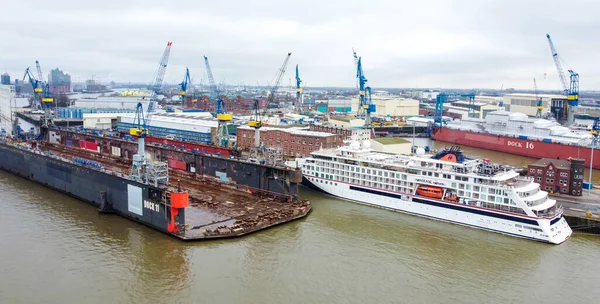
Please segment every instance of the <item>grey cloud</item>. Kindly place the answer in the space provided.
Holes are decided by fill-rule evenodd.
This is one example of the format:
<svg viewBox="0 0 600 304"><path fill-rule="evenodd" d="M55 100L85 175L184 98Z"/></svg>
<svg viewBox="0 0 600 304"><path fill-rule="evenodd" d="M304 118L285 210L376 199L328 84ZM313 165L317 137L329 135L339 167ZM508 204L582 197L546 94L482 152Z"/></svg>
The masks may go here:
<svg viewBox="0 0 600 304"><path fill-rule="evenodd" d="M170 64L165 81L176 83L181 81L186 65L198 81L204 73L203 55L209 56L216 79L230 83L263 84L272 79L288 51L293 53L284 82L293 77L293 65L299 64L303 81L310 86L355 86L354 70L351 48L355 47L364 60L365 73L373 87L481 87L497 88L501 85L529 89L533 78L548 72L547 87L559 86L545 34L550 32L561 55L569 65L581 74L581 89L600 89L600 75L595 65L598 60L600 21L593 15L600 10L600 2L594 1L495 1L339 1L284 1L270 0L205 2L201 1L119 1L111 0L94 3L57 0L51 2L37 1L21 2L13 1L6 4L0 14L0 35L6 38L0 41L0 72L8 71L13 77L21 77L25 68L39 59L45 72L57 66L82 79L95 75L105 80L149 82L167 41L173 41Z"/></svg>

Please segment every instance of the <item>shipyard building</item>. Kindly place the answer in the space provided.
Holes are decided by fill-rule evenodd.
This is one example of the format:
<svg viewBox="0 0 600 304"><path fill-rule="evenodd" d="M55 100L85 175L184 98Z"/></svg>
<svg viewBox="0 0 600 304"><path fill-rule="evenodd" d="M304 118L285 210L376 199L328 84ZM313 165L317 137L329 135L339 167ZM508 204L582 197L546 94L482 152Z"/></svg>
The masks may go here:
<svg viewBox="0 0 600 304"><path fill-rule="evenodd" d="M507 111L523 113L529 116L536 116L538 100L536 99L536 94L518 93L511 94L507 94L503 96L503 102ZM558 95L538 94L537 97L542 99L542 106L544 107L543 114L547 112L551 112L553 117L566 118L568 105L566 96Z"/></svg>
<svg viewBox="0 0 600 304"><path fill-rule="evenodd" d="M398 97L399 96L385 95L381 95L373 94L371 102L376 105L376 110L375 115L396 117L407 116L415 116L419 115L419 101L415 99ZM351 112L357 113L359 104L359 98L355 97L351 99Z"/></svg>
<svg viewBox="0 0 600 304"><path fill-rule="evenodd" d="M259 129L260 131L260 138L261 144L267 149L271 149L275 150L280 149L282 155L290 157L308 157L311 152L321 149L336 148L340 145L342 137L337 134L311 131L295 127L285 128L263 127ZM237 128L237 147L246 150L252 148L254 144L254 139L255 129L248 126L241 126Z"/></svg>
<svg viewBox="0 0 600 304"><path fill-rule="evenodd" d="M209 144L213 142L216 135L216 131L218 127L218 121L213 118L210 113L200 112L198 113L178 113L152 114L147 126L149 134L159 137L171 138L184 141L189 141ZM123 114L117 123L117 127L120 132L129 132L130 128L136 127L135 122L135 114Z"/></svg>

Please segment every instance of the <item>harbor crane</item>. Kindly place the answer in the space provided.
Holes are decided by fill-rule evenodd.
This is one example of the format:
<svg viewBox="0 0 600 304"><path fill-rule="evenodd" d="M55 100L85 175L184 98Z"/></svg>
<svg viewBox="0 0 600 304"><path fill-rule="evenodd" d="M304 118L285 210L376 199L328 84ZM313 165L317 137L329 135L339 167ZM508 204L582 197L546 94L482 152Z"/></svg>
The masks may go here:
<svg viewBox="0 0 600 304"><path fill-rule="evenodd" d="M301 88L301 83L302 81L299 76L299 72L298 65L296 65L296 73L295 77L296 81L296 99L294 107L294 111L297 113L301 112L300 109L302 106L302 98L303 88Z"/></svg>
<svg viewBox="0 0 600 304"><path fill-rule="evenodd" d="M190 75L189 70L186 66L186 72L183 80L179 85L181 89L179 93L180 96L182 96L182 100L183 102L183 98L186 96L189 83L190 83Z"/></svg>
<svg viewBox="0 0 600 304"><path fill-rule="evenodd" d="M291 54L292 53L288 53L282 65L279 70L274 84L268 97L267 102L264 107L262 113L260 112L259 107L258 100L254 100L254 103L252 112L252 116L249 122L248 121L248 126L255 129L254 142L254 147L257 151L260 146L260 129L263 125L262 119L267 117L267 113L269 105L274 101L276 93L280 85L281 80L286 70Z"/></svg>
<svg viewBox="0 0 600 304"><path fill-rule="evenodd" d="M130 135L137 137L138 145L138 149L137 153L133 155L131 172L130 177L140 183L147 184L152 181L156 187L161 183L168 184L168 164L164 162L152 162L146 158L145 145L145 139L148 134L147 120L148 114L144 115L143 106L142 102L138 102L133 124L133 128L130 128Z"/></svg>
<svg viewBox="0 0 600 304"><path fill-rule="evenodd" d="M152 84L147 113L148 117L155 111L156 105L156 101L157 95L161 93L161 89L163 84L164 77L169 59L172 42L168 42L154 75ZM148 121L145 122L148 123Z"/></svg>
<svg viewBox="0 0 600 304"><path fill-rule="evenodd" d="M538 91L536 79L534 77L533 82L534 80L534 86L535 96L537 104L537 107L536 118L542 118L542 113L544 109L542 98L538 96Z"/></svg>
<svg viewBox="0 0 600 304"><path fill-rule="evenodd" d="M569 83L567 83L566 77L561 63L561 59L558 54L555 48L552 40L549 34L546 35L553 58L560 80L563 90L567 96L568 104L568 117L567 115L568 122L573 122L576 109L578 107L579 89L579 74L568 68L568 72L570 76Z"/></svg>
<svg viewBox="0 0 600 304"><path fill-rule="evenodd" d="M207 56L204 56L205 65L209 81L209 86L211 97L215 102L215 116L218 121L218 128L216 136L216 141L218 145L223 147L228 146L229 140L229 135L228 126L232 118L232 114L227 113L225 103L219 90L214 79L210 65Z"/></svg>
<svg viewBox="0 0 600 304"><path fill-rule="evenodd" d="M375 104L372 104L371 93L371 87L366 85L367 81L362 68L362 58L358 56L357 67L357 72L356 76L358 80L359 84L359 106L357 112L357 117L364 118L365 122L365 127L370 128L371 126L371 113L376 112L376 108Z"/></svg>
<svg viewBox="0 0 600 304"><path fill-rule="evenodd" d="M137 103L133 127L129 129L131 135L137 137L138 143L138 149L137 153L133 155L131 177L141 183L148 184L149 181L154 181L155 186L163 182L168 183L168 164L160 162L150 162L146 159L145 146L145 139L149 132L150 121L152 117L151 113L154 111L156 104L156 95L160 93L169 57L172 42L168 42L165 50L162 56L157 69L154 75L153 83L151 88L152 90L148 106L148 110L144 114L142 102Z"/></svg>

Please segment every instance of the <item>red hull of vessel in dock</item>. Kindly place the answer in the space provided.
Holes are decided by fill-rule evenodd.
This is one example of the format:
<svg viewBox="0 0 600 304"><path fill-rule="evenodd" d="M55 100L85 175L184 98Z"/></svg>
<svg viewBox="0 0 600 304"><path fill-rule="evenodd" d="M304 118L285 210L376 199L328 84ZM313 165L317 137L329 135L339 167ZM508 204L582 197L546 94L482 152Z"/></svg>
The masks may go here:
<svg viewBox="0 0 600 304"><path fill-rule="evenodd" d="M462 145L496 151L535 158L558 158L566 160L570 157L584 159L586 167L590 167L591 148L586 147L566 145L557 143L551 143L534 140L526 140L517 138L487 134L455 130L446 128L442 128L435 131L431 139L445 142L454 143ZM600 151L598 151L597 157L594 157L593 169L600 169Z"/></svg>

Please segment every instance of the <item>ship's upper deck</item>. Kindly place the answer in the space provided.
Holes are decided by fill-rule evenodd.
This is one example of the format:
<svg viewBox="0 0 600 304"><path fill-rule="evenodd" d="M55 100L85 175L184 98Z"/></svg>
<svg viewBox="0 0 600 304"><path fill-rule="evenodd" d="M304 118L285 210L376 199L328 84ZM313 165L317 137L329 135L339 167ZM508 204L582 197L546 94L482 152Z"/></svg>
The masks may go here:
<svg viewBox="0 0 600 304"><path fill-rule="evenodd" d="M411 155L397 154L381 152L376 151L367 147L360 147L360 145L352 145L339 148L322 150L311 153L311 156L316 159L324 159L339 162L371 167L378 167L396 171L403 171L407 169L444 171L454 173L469 175L473 174L480 178L487 179L494 181L503 181L515 178L519 174L512 168L495 165L483 160L468 158L464 156L458 148L454 148L446 149L436 154L425 154L424 151L419 151L415 154Z"/></svg>

